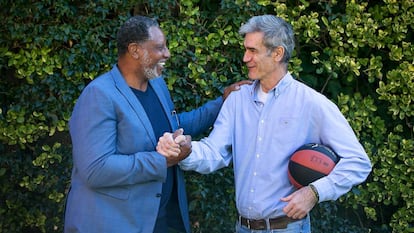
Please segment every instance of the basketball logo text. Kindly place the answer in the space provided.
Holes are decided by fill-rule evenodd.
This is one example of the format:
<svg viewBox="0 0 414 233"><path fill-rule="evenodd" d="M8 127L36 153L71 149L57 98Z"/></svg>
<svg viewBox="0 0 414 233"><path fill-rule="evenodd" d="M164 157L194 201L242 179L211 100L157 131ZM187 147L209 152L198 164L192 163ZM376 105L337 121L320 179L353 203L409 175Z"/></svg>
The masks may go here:
<svg viewBox="0 0 414 233"><path fill-rule="evenodd" d="M312 155L310 161L311 162L323 165L323 166L328 167L329 165L328 163L324 162L322 158L318 156L314 155Z"/></svg>

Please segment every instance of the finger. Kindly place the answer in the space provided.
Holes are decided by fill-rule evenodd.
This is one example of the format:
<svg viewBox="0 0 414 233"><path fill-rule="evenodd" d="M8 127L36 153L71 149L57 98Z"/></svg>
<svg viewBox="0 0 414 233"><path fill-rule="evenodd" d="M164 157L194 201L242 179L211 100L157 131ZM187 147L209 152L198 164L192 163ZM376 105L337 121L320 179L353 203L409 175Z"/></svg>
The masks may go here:
<svg viewBox="0 0 414 233"><path fill-rule="evenodd" d="M235 84L231 85L231 87L232 91L236 91L240 89L240 85L236 84Z"/></svg>
<svg viewBox="0 0 414 233"><path fill-rule="evenodd" d="M182 135L184 136L184 140L180 142L180 148L182 148L183 146L190 147L191 149L191 144L192 140L191 142L192 138L191 135Z"/></svg>
<svg viewBox="0 0 414 233"><path fill-rule="evenodd" d="M161 138L160 139L162 138L166 141L173 141L173 134L168 132L165 132Z"/></svg>
<svg viewBox="0 0 414 233"><path fill-rule="evenodd" d="M181 128L177 129L173 134L173 138L175 139L177 136L182 135L183 135L184 130Z"/></svg>
<svg viewBox="0 0 414 233"><path fill-rule="evenodd" d="M294 219L298 218L299 215L298 214L297 210L292 208L291 210L290 208L290 210L286 212L284 211L286 215L287 216L291 218L296 218Z"/></svg>
<svg viewBox="0 0 414 233"><path fill-rule="evenodd" d="M179 148L177 152L177 150L170 150L168 151L168 155L171 156L175 157L179 156L180 152L181 152Z"/></svg>
<svg viewBox="0 0 414 233"><path fill-rule="evenodd" d="M254 82L251 80L241 80L243 81L236 82L235 85L237 85L240 89L240 86L248 84L249 85L250 85Z"/></svg>
<svg viewBox="0 0 414 233"><path fill-rule="evenodd" d="M176 149L172 149L174 148L168 149L170 148L163 148L165 149L160 149L161 154L165 156L166 157L177 157L180 153L181 152L179 148L178 150Z"/></svg>
<svg viewBox="0 0 414 233"><path fill-rule="evenodd" d="M296 212L295 207L295 206L292 200L293 198L293 194L290 195L286 197L281 198L282 201L287 202L287 205L282 209L288 217L292 217L295 213Z"/></svg>
<svg viewBox="0 0 414 233"><path fill-rule="evenodd" d="M185 135L185 138L186 142L190 143L191 144L192 137L190 136L192 135Z"/></svg>
<svg viewBox="0 0 414 233"><path fill-rule="evenodd" d="M173 138L173 134L169 133L163 133L165 134L161 137L159 139L158 143L167 148L170 147L180 148L178 147L180 146L176 143L175 142Z"/></svg>
<svg viewBox="0 0 414 233"><path fill-rule="evenodd" d="M174 141L176 141L174 142L181 145L181 143L186 141L186 137L183 135L177 135L179 136L175 137Z"/></svg>
<svg viewBox="0 0 414 233"><path fill-rule="evenodd" d="M164 157L168 157L169 156L167 151L165 150L166 149L161 146L161 145L157 145L156 147L156 151L160 154L164 156Z"/></svg>
<svg viewBox="0 0 414 233"><path fill-rule="evenodd" d="M290 213L291 216L293 213L292 210L292 208L289 204L287 205L282 209L285 214L289 216L290 217L292 217L288 215L290 214L288 213Z"/></svg>
<svg viewBox="0 0 414 233"><path fill-rule="evenodd" d="M156 148L157 152L158 152L164 156L168 157L169 156L178 156L178 155L181 151L179 147L179 145L174 142L171 143L169 139L168 138L166 139L162 137L161 137L158 143Z"/></svg>

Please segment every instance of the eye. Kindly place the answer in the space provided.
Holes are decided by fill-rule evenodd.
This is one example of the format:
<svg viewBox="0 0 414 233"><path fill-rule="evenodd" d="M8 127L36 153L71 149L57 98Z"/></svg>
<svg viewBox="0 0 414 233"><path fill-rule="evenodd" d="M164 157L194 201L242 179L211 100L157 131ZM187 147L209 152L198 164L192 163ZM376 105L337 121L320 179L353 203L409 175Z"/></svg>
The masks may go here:
<svg viewBox="0 0 414 233"><path fill-rule="evenodd" d="M248 51L254 53L257 51L255 48L247 48Z"/></svg>

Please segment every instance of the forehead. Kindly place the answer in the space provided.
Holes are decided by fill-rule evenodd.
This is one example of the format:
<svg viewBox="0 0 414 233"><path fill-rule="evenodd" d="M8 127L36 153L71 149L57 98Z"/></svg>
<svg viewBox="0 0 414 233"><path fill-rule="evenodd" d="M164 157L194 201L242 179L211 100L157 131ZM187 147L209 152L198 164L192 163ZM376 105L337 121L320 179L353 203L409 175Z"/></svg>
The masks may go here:
<svg viewBox="0 0 414 233"><path fill-rule="evenodd" d="M264 33L262 32L251 32L253 33L249 33L245 34L244 41L244 47L247 48L257 48L264 47L263 43Z"/></svg>
<svg viewBox="0 0 414 233"><path fill-rule="evenodd" d="M164 34L159 27L152 27L148 30L150 38L148 42L154 42L158 44L164 44L165 42L165 36Z"/></svg>

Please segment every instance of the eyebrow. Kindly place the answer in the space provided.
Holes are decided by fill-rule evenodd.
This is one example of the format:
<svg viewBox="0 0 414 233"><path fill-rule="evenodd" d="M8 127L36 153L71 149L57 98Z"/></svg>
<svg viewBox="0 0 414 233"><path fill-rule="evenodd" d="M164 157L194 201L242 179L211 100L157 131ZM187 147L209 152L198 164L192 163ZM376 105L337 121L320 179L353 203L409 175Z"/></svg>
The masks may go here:
<svg viewBox="0 0 414 233"><path fill-rule="evenodd" d="M244 46L246 50L259 50L255 47L252 47Z"/></svg>

